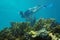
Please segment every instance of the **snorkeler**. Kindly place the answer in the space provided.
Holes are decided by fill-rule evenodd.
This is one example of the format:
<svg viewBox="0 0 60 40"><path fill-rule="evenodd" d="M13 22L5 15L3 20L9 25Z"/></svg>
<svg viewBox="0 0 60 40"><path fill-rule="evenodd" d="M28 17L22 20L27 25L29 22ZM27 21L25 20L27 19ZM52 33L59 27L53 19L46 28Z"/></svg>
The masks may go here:
<svg viewBox="0 0 60 40"><path fill-rule="evenodd" d="M42 8L46 8L51 6L51 4L49 5L43 5L41 6L39 5L32 8L30 8L26 11L24 12L20 11L20 14L22 18L24 18L32 23L34 22L35 24L36 18L37 17L33 17L34 12L35 13Z"/></svg>
<svg viewBox="0 0 60 40"><path fill-rule="evenodd" d="M32 15L36 12L41 8L39 4L38 6L32 7L34 8L29 8L28 10L24 12L20 11L20 13L21 17L26 19L27 20L31 20L32 19Z"/></svg>
<svg viewBox="0 0 60 40"><path fill-rule="evenodd" d="M21 14L22 18L29 18L30 17L35 13L42 8L43 10L43 8L47 8L52 6L52 4L48 4L50 5L39 5L32 8L30 8L26 11L24 12L20 11L20 16Z"/></svg>
<svg viewBox="0 0 60 40"><path fill-rule="evenodd" d="M31 26L33 26L36 21L36 17L33 16L33 15L39 8L38 6L31 8L30 8L26 11L23 13L21 10L20 13L22 17L23 18L24 18L29 21L30 21Z"/></svg>
<svg viewBox="0 0 60 40"><path fill-rule="evenodd" d="M36 7L30 8L26 11L23 13L21 10L20 13L23 18L31 17L33 14L34 13L39 9L37 6Z"/></svg>

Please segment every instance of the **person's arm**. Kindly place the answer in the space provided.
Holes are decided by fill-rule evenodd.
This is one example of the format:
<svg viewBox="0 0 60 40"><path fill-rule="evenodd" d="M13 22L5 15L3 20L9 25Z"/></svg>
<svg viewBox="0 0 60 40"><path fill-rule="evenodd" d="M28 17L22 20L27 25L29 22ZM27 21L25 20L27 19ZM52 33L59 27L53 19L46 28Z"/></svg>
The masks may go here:
<svg viewBox="0 0 60 40"><path fill-rule="evenodd" d="M39 10L42 6L39 5L32 8L29 8L29 10L33 12L33 13Z"/></svg>
<svg viewBox="0 0 60 40"><path fill-rule="evenodd" d="M35 12L42 8L43 9L44 8L48 8L53 6L53 4L48 4L50 5L38 5L32 8L29 8L29 10L32 10L30 11Z"/></svg>

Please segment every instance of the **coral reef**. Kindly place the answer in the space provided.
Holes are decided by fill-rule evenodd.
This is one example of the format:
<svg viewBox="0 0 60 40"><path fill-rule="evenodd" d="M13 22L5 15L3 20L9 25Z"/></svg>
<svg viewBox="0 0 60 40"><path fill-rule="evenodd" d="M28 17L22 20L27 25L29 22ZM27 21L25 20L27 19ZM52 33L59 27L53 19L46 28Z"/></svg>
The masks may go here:
<svg viewBox="0 0 60 40"><path fill-rule="evenodd" d="M47 19L41 18L38 20L37 20L33 26L34 27L30 26L30 22L11 22L11 27L10 28L6 28L0 31L0 40L60 40L60 23L56 22L55 19L51 18Z"/></svg>

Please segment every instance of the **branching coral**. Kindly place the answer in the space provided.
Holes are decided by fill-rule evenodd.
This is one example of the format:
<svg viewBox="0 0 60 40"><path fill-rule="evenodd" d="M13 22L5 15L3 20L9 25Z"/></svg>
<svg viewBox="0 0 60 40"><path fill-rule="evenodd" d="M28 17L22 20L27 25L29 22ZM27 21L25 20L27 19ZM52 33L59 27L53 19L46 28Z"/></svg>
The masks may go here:
<svg viewBox="0 0 60 40"><path fill-rule="evenodd" d="M40 18L42 19L40 19L37 21L36 22L33 26L34 27L30 26L30 23L28 22L11 22L11 27L10 28L6 28L0 31L0 40L57 40L60 38L60 24L55 21L55 19L50 19L52 18L46 19ZM55 38L56 39L54 39L54 38Z"/></svg>

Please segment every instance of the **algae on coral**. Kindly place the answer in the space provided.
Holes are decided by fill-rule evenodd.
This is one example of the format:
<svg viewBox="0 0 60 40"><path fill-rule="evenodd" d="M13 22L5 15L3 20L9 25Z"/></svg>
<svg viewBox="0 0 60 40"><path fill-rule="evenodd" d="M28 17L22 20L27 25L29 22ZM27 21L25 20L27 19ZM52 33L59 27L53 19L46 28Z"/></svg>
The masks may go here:
<svg viewBox="0 0 60 40"><path fill-rule="evenodd" d="M11 22L11 27L10 28L6 28L0 31L0 40L53 40L53 38L55 35L57 39L56 40L60 38L60 24L59 24L53 19L40 19L37 21L36 22L33 26L34 27L31 27L29 22ZM51 35L51 33L52 33L52 34ZM54 40L55 40L55 39L54 38Z"/></svg>

